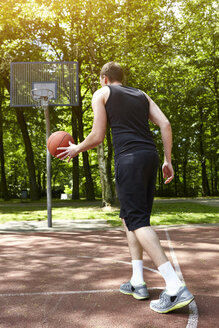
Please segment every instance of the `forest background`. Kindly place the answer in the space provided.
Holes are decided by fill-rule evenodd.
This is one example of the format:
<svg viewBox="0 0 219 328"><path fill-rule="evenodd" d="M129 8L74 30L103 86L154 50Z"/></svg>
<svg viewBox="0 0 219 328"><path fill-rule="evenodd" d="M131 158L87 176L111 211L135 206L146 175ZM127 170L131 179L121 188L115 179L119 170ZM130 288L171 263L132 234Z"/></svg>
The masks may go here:
<svg viewBox="0 0 219 328"><path fill-rule="evenodd" d="M160 157L160 164L156 186L156 196L177 197L218 196L218 138L217 127L219 116L218 71L218 49L217 2L210 0L184 0L180 1L164 0L120 0L45 0L0 0L0 158L1 164L0 199L20 198L21 190L28 190L31 200L36 200L46 196L46 167L45 122L43 110L35 108L10 108L10 63L32 61L77 61L79 65L80 94L78 107L50 107L51 131L64 130L72 134L76 142L81 142L88 134L92 127L92 112L91 103L92 93L99 88L99 72L104 63L114 60L120 63L125 70L125 84L145 91L159 106L170 120L173 132L173 165L175 172L174 182L164 186L162 175L163 150L159 129L155 126L151 126ZM111 134L108 128L104 143L94 149L79 155L69 163L52 158L52 192L54 198L60 198L61 193L66 192L72 194L73 199L85 198L90 201L101 197L104 204L112 204L115 200L114 166Z"/></svg>

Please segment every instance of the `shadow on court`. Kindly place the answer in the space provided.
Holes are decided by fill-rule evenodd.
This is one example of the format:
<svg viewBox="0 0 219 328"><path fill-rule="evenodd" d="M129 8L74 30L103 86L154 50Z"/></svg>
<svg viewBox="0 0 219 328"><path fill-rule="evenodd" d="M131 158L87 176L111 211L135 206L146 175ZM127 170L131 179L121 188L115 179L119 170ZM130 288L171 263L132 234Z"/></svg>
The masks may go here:
<svg viewBox="0 0 219 328"><path fill-rule="evenodd" d="M168 231L174 252L177 257L183 276L190 290L194 293L198 310L198 315L193 315L189 306L166 315L157 314L149 309L149 301L137 301L132 297L121 294L118 290L119 286L130 278L131 272L130 259L125 235L122 230L90 231L19 233L2 233L0 247L0 266L1 270L0 281L0 328L7 328L12 327L27 328L49 327L54 328L62 327L67 328L73 327L78 328L158 328L168 327L181 328L186 327L215 328L219 320L219 315L217 310L219 302L218 287L218 243L219 227L210 226L200 227L181 227L168 227ZM158 273L148 269L156 269L145 254L144 264L146 268L144 274L150 291L151 299L157 298L164 284L162 279ZM166 238L165 229L157 227L156 229L169 258L171 259L168 242Z"/></svg>

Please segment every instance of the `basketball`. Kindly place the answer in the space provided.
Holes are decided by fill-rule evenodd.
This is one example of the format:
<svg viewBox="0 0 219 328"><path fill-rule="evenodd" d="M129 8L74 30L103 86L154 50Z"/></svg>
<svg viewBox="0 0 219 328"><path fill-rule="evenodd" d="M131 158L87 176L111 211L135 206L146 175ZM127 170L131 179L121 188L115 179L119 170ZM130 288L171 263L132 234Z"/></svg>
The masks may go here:
<svg viewBox="0 0 219 328"><path fill-rule="evenodd" d="M74 142L74 140L72 136L68 133L64 131L57 131L50 135L47 142L47 147L49 151L52 156L57 157L57 155L63 152L63 150L57 150L58 147L67 147L69 146L69 142L70 140L73 144Z"/></svg>

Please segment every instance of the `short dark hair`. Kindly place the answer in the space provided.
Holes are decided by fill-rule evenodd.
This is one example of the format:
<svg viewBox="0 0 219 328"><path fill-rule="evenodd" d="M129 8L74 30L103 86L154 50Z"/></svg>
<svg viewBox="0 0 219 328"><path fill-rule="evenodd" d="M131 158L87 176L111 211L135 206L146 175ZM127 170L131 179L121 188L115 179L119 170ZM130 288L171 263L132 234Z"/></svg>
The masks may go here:
<svg viewBox="0 0 219 328"><path fill-rule="evenodd" d="M105 64L102 68L100 74L101 77L103 77L103 75L106 75L108 78L110 82L122 82L123 80L123 71L121 67L118 63L112 61Z"/></svg>

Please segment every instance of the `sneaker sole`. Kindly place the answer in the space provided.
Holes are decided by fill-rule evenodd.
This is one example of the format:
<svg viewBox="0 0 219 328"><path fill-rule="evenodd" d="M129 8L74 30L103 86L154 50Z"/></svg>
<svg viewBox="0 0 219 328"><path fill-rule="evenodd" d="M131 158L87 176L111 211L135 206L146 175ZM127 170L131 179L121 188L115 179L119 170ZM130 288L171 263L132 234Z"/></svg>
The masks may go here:
<svg viewBox="0 0 219 328"><path fill-rule="evenodd" d="M134 297L135 299L140 300L147 299L150 297L148 296L143 297L131 292L131 293L123 291L120 289L119 291L124 294L126 295L130 295Z"/></svg>
<svg viewBox="0 0 219 328"><path fill-rule="evenodd" d="M160 310L154 309L150 304L150 308L154 311L158 313L164 314L177 309L184 307L191 303L194 299L194 297L190 299L183 302L178 303L172 307L167 310L163 311L158 311Z"/></svg>
<svg viewBox="0 0 219 328"><path fill-rule="evenodd" d="M144 297L138 295L134 293L132 295L135 299L140 300L149 299L149 294L148 296L144 296Z"/></svg>

